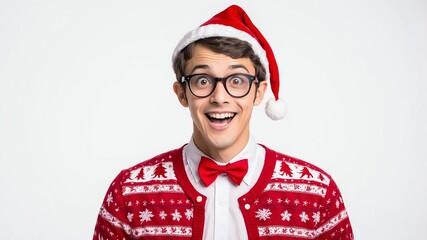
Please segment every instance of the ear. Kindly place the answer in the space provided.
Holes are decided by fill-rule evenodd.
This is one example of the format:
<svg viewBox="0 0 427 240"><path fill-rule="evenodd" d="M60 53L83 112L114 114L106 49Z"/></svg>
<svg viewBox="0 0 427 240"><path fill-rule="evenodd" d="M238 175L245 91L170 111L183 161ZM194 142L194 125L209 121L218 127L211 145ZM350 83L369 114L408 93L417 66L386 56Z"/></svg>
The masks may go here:
<svg viewBox="0 0 427 240"><path fill-rule="evenodd" d="M188 107L188 102L183 87L186 87L184 86L180 86L182 85L178 82L174 82L173 87L173 89L175 93L176 94L179 101L183 107Z"/></svg>
<svg viewBox="0 0 427 240"><path fill-rule="evenodd" d="M259 84L258 88L256 90L254 102L254 105L257 106L262 102L264 96L268 85L267 81L261 81Z"/></svg>

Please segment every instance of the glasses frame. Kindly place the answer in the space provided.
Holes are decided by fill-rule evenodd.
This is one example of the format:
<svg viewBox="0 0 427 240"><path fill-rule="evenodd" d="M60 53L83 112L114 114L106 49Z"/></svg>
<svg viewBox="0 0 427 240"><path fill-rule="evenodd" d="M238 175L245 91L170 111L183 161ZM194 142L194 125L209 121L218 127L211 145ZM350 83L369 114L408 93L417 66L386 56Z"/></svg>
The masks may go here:
<svg viewBox="0 0 427 240"><path fill-rule="evenodd" d="M181 77L181 83L182 83L186 82L188 86L191 93L196 97L201 98L205 98L211 95L215 90L218 82L222 82L224 88L229 95L235 98L242 98L248 95L251 89L252 85L254 81L257 85L259 82L255 75L248 74L244 73L236 73L222 78L218 77L214 77L208 74L202 73L198 73L200 74L196 74L186 75ZM249 86L248 90L244 95L240 96L236 96L231 94L227 88L226 83L227 80L231 77L235 76L237 75L242 75L248 78L250 82L249 81ZM209 94L202 96L196 95L191 88L190 79L195 76L200 76L203 75L213 79L213 85L212 90Z"/></svg>

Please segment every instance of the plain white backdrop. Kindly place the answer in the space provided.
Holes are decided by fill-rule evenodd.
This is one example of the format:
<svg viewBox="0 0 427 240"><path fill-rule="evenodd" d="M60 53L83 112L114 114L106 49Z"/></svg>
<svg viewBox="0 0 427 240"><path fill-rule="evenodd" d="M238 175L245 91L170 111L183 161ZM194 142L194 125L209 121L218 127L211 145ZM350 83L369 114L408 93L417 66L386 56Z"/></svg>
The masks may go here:
<svg viewBox="0 0 427 240"><path fill-rule="evenodd" d="M162 152L179 147L190 139L192 125L187 109L181 107L172 90L174 76L171 66L171 54L176 44L183 35L229 5L231 1L127 1L96 1L0 0L0 233L2 239L91 239L98 211L108 186L119 171ZM286 100L289 110L286 118L275 122L267 118L263 111L264 103L254 113L252 124L255 140L276 150L312 162L329 172L340 186L357 239L366 240L427 240L427 2L423 0L364 0L358 1L318 0L234 1L244 8L269 41L275 52L281 74L281 96Z"/></svg>

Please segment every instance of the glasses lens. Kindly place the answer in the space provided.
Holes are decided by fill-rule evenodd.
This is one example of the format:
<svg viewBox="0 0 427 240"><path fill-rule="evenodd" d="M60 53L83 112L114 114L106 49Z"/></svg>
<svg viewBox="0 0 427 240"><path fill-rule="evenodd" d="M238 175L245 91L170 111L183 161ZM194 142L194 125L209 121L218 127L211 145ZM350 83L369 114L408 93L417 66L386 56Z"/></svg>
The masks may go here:
<svg viewBox="0 0 427 240"><path fill-rule="evenodd" d="M196 75L191 77L190 82L190 89L193 93L195 95L201 97L208 96L212 91L212 89L214 85L214 80L211 76L202 74L203 75Z"/></svg>
<svg viewBox="0 0 427 240"><path fill-rule="evenodd" d="M250 84L251 82L247 75L237 74L236 75L232 75L227 78L226 83L226 89L228 90L229 94L236 97L240 97L246 95L248 92L250 88Z"/></svg>

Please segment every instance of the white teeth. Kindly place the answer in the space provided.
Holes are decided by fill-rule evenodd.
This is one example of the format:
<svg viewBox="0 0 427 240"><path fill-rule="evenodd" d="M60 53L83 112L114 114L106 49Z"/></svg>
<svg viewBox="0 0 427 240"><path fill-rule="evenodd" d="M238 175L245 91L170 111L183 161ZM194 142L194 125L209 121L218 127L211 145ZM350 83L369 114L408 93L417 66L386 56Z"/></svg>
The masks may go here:
<svg viewBox="0 0 427 240"><path fill-rule="evenodd" d="M234 117L235 114L233 113L211 113L207 115L211 118L220 119L222 119Z"/></svg>

